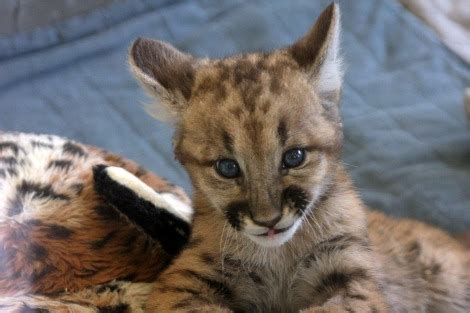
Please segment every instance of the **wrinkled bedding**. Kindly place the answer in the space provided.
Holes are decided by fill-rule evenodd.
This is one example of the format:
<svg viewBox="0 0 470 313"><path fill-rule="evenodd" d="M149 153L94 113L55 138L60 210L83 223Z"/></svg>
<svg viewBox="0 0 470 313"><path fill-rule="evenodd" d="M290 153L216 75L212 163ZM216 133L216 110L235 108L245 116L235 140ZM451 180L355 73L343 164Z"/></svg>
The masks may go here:
<svg viewBox="0 0 470 313"><path fill-rule="evenodd" d="M288 43L303 34L329 1L293 0L159 1L142 0L122 2L30 33L0 39L0 129L55 134L104 148L134 160L189 191L190 184L186 175L173 158L171 150L171 128L148 117L139 104L148 100L126 69L126 52L132 40L139 36L159 38L173 43L180 48L201 56L217 57L255 49L268 50ZM394 215L418 218L456 232L470 229L470 133L463 107L463 89L470 85L470 67L440 43L435 34L397 2L386 0L339 1L342 8L343 32L342 36L346 73L342 104L345 132L344 164L351 172L358 189L368 205Z"/></svg>

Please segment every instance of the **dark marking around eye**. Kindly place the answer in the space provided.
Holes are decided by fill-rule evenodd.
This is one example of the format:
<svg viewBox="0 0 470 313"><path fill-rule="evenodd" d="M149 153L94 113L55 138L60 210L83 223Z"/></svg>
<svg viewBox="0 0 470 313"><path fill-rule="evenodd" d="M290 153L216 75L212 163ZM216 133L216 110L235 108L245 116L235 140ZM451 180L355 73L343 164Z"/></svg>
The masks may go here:
<svg viewBox="0 0 470 313"><path fill-rule="evenodd" d="M225 148L228 152L233 153L233 139L231 135L228 132L224 131L223 134L223 143Z"/></svg>
<svg viewBox="0 0 470 313"><path fill-rule="evenodd" d="M281 119L278 126L277 131L281 145L284 146L287 140L287 130L286 123L285 119Z"/></svg>

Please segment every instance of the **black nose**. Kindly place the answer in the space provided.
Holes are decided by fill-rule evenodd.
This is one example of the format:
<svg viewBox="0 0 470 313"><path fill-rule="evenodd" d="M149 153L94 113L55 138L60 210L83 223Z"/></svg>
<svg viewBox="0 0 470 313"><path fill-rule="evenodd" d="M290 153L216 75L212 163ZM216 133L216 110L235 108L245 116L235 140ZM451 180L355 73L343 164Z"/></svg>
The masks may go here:
<svg viewBox="0 0 470 313"><path fill-rule="evenodd" d="M273 219L269 220L262 220L252 219L255 224L266 227L271 228L272 228L280 221L282 216L280 214Z"/></svg>

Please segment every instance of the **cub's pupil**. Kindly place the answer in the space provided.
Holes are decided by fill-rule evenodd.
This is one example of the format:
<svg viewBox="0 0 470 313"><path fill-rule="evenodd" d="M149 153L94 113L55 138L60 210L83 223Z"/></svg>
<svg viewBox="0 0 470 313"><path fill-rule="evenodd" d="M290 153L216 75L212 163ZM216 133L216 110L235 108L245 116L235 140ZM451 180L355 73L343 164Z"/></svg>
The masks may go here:
<svg viewBox="0 0 470 313"><path fill-rule="evenodd" d="M305 157L305 153L304 149L299 148L295 148L290 150L289 150L284 154L283 159L283 167L288 168L293 168L298 166L303 162Z"/></svg>
<svg viewBox="0 0 470 313"><path fill-rule="evenodd" d="M219 174L224 177L229 178L234 178L239 176L240 174L240 169L238 164L235 160L229 159L222 159L217 161L216 165L216 169Z"/></svg>

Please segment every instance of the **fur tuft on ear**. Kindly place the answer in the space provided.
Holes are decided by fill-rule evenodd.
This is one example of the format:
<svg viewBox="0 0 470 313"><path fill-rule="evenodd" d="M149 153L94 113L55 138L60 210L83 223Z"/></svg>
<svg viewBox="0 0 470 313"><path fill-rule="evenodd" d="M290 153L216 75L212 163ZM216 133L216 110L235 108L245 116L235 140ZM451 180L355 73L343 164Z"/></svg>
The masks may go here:
<svg viewBox="0 0 470 313"><path fill-rule="evenodd" d="M194 72L197 60L191 56L181 52L169 44L156 40L142 38L138 38L131 46L129 54L129 62L131 70L136 78L150 95L156 99L156 103L151 105L146 106L147 111L157 119L167 121L173 121L177 119L178 115L185 106L191 95L191 91L194 79Z"/></svg>
<svg viewBox="0 0 470 313"><path fill-rule="evenodd" d="M308 74L311 79L316 92L320 95L321 98L335 102L339 101L339 92L341 88L342 80L342 63L339 54L340 28L340 11L339 6L335 3L333 3L324 10L308 33L294 44L288 48L289 52L303 70Z"/></svg>
<svg viewBox="0 0 470 313"><path fill-rule="evenodd" d="M154 239L159 242L164 250L171 255L177 255L188 240L190 235L193 210L171 193L158 193L138 178L123 168L103 165L98 165L93 168L94 180L94 188L96 192L125 216L133 223Z"/></svg>

